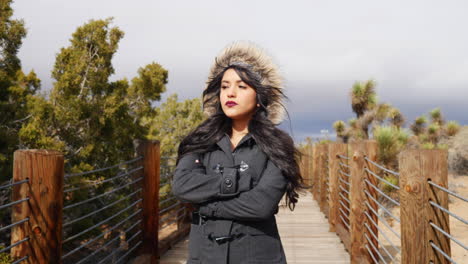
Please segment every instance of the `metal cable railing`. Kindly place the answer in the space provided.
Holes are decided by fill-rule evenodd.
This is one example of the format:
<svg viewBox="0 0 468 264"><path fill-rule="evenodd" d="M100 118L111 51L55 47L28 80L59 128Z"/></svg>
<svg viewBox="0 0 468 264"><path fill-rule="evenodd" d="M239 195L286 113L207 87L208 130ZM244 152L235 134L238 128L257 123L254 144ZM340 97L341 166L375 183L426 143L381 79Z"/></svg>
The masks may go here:
<svg viewBox="0 0 468 264"><path fill-rule="evenodd" d="M12 182L8 184L6 184L2 186L0 186L0 190L6 189L16 185L20 185L20 184L29 182L29 181L28 177L27 179L16 182Z"/></svg>
<svg viewBox="0 0 468 264"><path fill-rule="evenodd" d="M372 243L367 235L367 232L364 232L364 235L367 241L367 244L370 244L372 248L377 254L379 256L379 260L382 260L383 262L383 263L387 264L387 261L386 263L385 259L380 252L375 246L374 243Z"/></svg>
<svg viewBox="0 0 468 264"><path fill-rule="evenodd" d="M64 259L69 256L75 253L79 250L87 246L96 241L100 238L109 233L115 229L120 226L127 221L142 211L142 209L138 209L138 210L126 218L122 221L115 225L111 228L103 233L102 233L94 238L85 243L71 251L67 253L62 256L62 259Z"/></svg>
<svg viewBox="0 0 468 264"><path fill-rule="evenodd" d="M452 263L457 264L457 262L456 262L448 255L441 249L436 245L432 242L434 241L429 241L430 244L433 249L434 249L441 254L448 260ZM430 261L430 263L435 263L431 261Z"/></svg>
<svg viewBox="0 0 468 264"><path fill-rule="evenodd" d="M373 161L366 156L364 156L364 159L372 164L377 167L384 171L385 171L396 176L397 176L401 175L399 173L386 168L379 164Z"/></svg>
<svg viewBox="0 0 468 264"><path fill-rule="evenodd" d="M347 229L350 230L350 208L342 201L346 201L350 206L351 204L349 197L349 193L350 183L341 176L342 174L345 178L349 179L349 173L345 172L349 170L350 166L343 163L344 162L339 161L340 168L338 170L339 175L338 176L338 183L339 194L338 192L339 197L338 201L341 206L338 208L339 212L339 216L342 222ZM340 155L337 156L342 159L348 160L350 158ZM346 196L342 194L345 192ZM346 213L344 210L342 209L346 209Z"/></svg>
<svg viewBox="0 0 468 264"><path fill-rule="evenodd" d="M382 218L370 205L366 200L365 205L366 205L368 209L370 209L375 216L396 236L400 239L401 239L401 236L389 225L387 221Z"/></svg>
<svg viewBox="0 0 468 264"><path fill-rule="evenodd" d="M75 201L62 207L68 221L64 221L63 228L64 233L71 233L63 236L62 244L69 246L63 248L65 253L61 256L61 260L68 259L76 264L95 263L103 258L103 254L115 247L113 243L120 240L128 243L120 235L114 236L114 232L129 233L142 222L141 208L143 187L138 184L143 181L143 176L133 174L143 172L143 166L136 162L142 160L142 156L107 167L83 172L65 175L66 179L79 176L84 176L79 183L68 184L69 188L64 190L70 197L74 197L74 193L80 191L82 197L83 193L88 194L80 201ZM98 172L102 179L90 181L88 175L94 178ZM93 250L87 254L78 253L84 249ZM108 236L113 236L112 240L106 241ZM71 260L71 255L77 255L73 258L79 260ZM139 219L129 222L138 215ZM116 174L113 169L120 169ZM78 207L83 205L89 205L86 207ZM89 211L93 207L98 209ZM105 191L100 193L99 189Z"/></svg>
<svg viewBox="0 0 468 264"><path fill-rule="evenodd" d="M58 191L64 193L63 220L58 222L62 225L63 235L57 238L63 245L63 253L60 257L63 262L79 264L112 262L113 263L125 263L130 255L135 252L143 242L143 221L142 217L143 207L143 186L136 185L143 181L143 167L139 161L143 160L143 155L135 158L113 165L81 172L63 174L66 184L60 181ZM161 210L162 217L158 219L162 224L159 228L160 231L187 216L187 208L177 201L171 191L170 180L174 174L175 164L174 157L161 157L159 178L164 189L159 195L163 195ZM18 211L15 206L19 206L24 203L36 205L33 201L36 194L16 199L18 193L37 192L37 181L31 182L27 179L15 182L10 181L0 187L1 197L0 210L11 210ZM0 223L0 244L4 245L4 232L12 232L18 228L31 228L25 224L38 220L29 215L29 209L24 219L14 218L13 222ZM24 243L29 247L30 237L23 237L0 249L0 253L5 253ZM15 264L31 260L32 256L24 254L8 261ZM15 192L15 201L3 199L5 194L11 187ZM46 181L57 174L49 175L48 167L44 165L45 177ZM15 187L27 183L31 183L27 186L21 187L21 192L16 192ZM41 213L48 214L42 206L35 209ZM63 160L53 163L63 168ZM154 194L154 189L148 188L151 198ZM37 171L27 171L30 176ZM56 197L51 193L50 197ZM150 210L144 206L144 210ZM120 246L116 245L120 240Z"/></svg>
<svg viewBox="0 0 468 264"><path fill-rule="evenodd" d="M139 177L139 178L128 183L123 186L116 188L112 190L96 196L80 202L78 202L74 204L68 205L63 208L65 210L70 209L83 204L93 201L100 198L116 192L129 186L130 185L142 180L143 178L144 177Z"/></svg>
<svg viewBox="0 0 468 264"><path fill-rule="evenodd" d="M340 158L347 160L351 160L350 159L349 157L338 154L337 156Z"/></svg>
<svg viewBox="0 0 468 264"><path fill-rule="evenodd" d="M365 171L371 174L378 179L382 181L391 186L397 190L400 190L400 187L395 185L381 177L372 171L367 168L364 168Z"/></svg>
<svg viewBox="0 0 468 264"><path fill-rule="evenodd" d="M113 177L103 180L91 182L86 183L87 185L79 187L72 188L66 189L64 191L65 193L83 189L91 188L96 186L97 185L112 181L116 180L129 175L135 172L143 169L143 166L139 166L141 167L138 167L128 171L126 171Z"/></svg>
<svg viewBox="0 0 468 264"><path fill-rule="evenodd" d="M377 245L382 245L382 244L375 233L372 231L367 223L364 223L365 226L367 230L377 242L379 244ZM391 254L385 246L383 246L381 247L389 258L393 261L395 261L395 257ZM394 247L393 242L392 245L393 246L395 251L398 252L398 248Z"/></svg>
<svg viewBox="0 0 468 264"><path fill-rule="evenodd" d="M29 222L30 218L26 217L20 220L13 223L10 222L2 223L6 226L0 226L0 236L5 238L8 236L1 234L7 231L10 231L15 227L24 223ZM12 187L19 185L24 184L29 182L29 177L24 180L14 182L12 178L8 183L0 186L0 191L7 191L7 195L10 192ZM6 210L7 214L14 206L30 200L30 197L26 197L15 201L8 202L5 204L0 205L0 210ZM30 240L28 236L5 247L0 250L0 254L8 251ZM29 258L29 254L12 262L13 263L20 263Z"/></svg>
<svg viewBox="0 0 468 264"><path fill-rule="evenodd" d="M428 183L432 186L437 188L455 197L465 202L468 202L468 199L459 195L452 191L448 190L448 189L441 186L431 181L428 181Z"/></svg>
<svg viewBox="0 0 468 264"><path fill-rule="evenodd" d="M365 238L360 246L365 247L369 255L375 263L392 263L397 261L397 254L405 256L414 254L411 249L401 244L402 239L412 239L411 233L401 231L415 226L414 234L419 235L427 234L428 230L423 230L428 227L433 240L422 241L417 246L418 250L432 248L424 253L431 258L435 257L434 262L446 261L456 264L451 253L451 243L468 252L468 246L464 240L456 237L456 232L451 234L447 226L453 222L448 220L450 216L466 226L468 220L448 209L447 195L468 203L468 198L446 187L448 184L446 171L438 168L446 168L445 155L432 153L423 151L417 152L425 162L402 157L398 160L401 172L397 170L392 170L393 166L382 165L365 155L361 156L362 151L367 148L370 153L377 153L377 144L365 144L353 147L358 155L351 157L344 155L335 155L336 151L342 151L334 147L328 153L328 157L336 157L338 160L324 160L324 152L321 148L317 151L319 164L318 177L321 188L314 193L314 198L318 200L322 209L323 196L319 196L321 191L330 191L330 187L337 185L333 197L329 194L328 198L338 199L329 205L337 206L329 211L336 213L330 224L335 223L341 225L336 230L348 250L351 246L350 239L352 232L358 232ZM358 220L364 217L359 223L353 223L351 231L350 219L356 216ZM427 204L420 205L420 197L429 197ZM414 177L413 170L419 171L422 177ZM332 164L334 171L327 178L326 169L330 172ZM429 187L420 184L426 179ZM421 214L418 210L422 205L425 209ZM393 209L402 210L401 219L399 213ZM427 176L433 174L433 181ZM405 229L394 224L404 225ZM435 178L442 183L437 184ZM400 186L399 181L406 184ZM364 187L356 189L356 185ZM352 215L350 208L353 208Z"/></svg>
<svg viewBox="0 0 468 264"><path fill-rule="evenodd" d="M96 169L84 172L76 173L65 174L65 178L80 176L101 172L115 168L118 168L124 165L130 164L143 159L143 155L138 157L131 160L125 161L118 164L103 168Z"/></svg>
<svg viewBox="0 0 468 264"><path fill-rule="evenodd" d="M364 190L364 193L383 210L389 215L393 218L398 222L400 223L400 219L397 217L389 210L383 205L376 200L367 190Z"/></svg>
<svg viewBox="0 0 468 264"><path fill-rule="evenodd" d="M347 156L341 155L337 155L339 168L338 169L338 202L340 206L338 208L339 212L339 216L341 220L347 229L350 230L350 213L351 211L349 207L351 203L349 199L350 191L349 192L350 185L349 178L350 180L350 175L349 171L351 167L346 162L351 159ZM346 208L346 211L342 210ZM344 203L345 200L347 204Z"/></svg>
<svg viewBox="0 0 468 264"><path fill-rule="evenodd" d="M370 180L364 179L365 182L375 190L380 193L383 197L387 198L387 200L393 203L397 206L400 206L400 203L397 201L396 201L392 198L386 194L376 186L369 181Z"/></svg>
<svg viewBox="0 0 468 264"><path fill-rule="evenodd" d="M399 253L400 250L396 247L396 246L386 234L378 225L371 217L366 210L365 212L364 210L364 214L368 217L367 218L373 225L384 237L389 244ZM401 241L401 237L398 234L394 234L396 235ZM367 224L365 223L364 223L365 225Z"/></svg>
<svg viewBox="0 0 468 264"><path fill-rule="evenodd" d="M163 179L165 181L160 183L160 188L164 188L166 192L160 193L160 197L165 197L159 201L160 208L159 213L160 217L159 222L159 230L160 232L175 223L180 221L182 219L187 217L188 211L186 207L174 196L170 190L171 186L171 180L174 174L175 165L171 165L169 166L165 166L164 170L166 175ZM176 159L176 157L169 157L164 160ZM164 232L165 235L168 232Z"/></svg>
<svg viewBox="0 0 468 264"><path fill-rule="evenodd" d="M366 175L363 180L368 187L363 189L366 199L364 203L367 209L364 212L366 219L365 223L364 221L366 242L371 245L372 251L366 246L371 257L377 263L388 263L388 261L395 261L395 254L399 254L401 250L395 244L387 235L387 233L378 225L377 220L381 223L392 233L401 241L401 236L378 211L373 205L375 205L399 223L401 222L399 218L392 213L377 197L378 193L379 198L384 198L399 207L400 203L391 197L378 187L378 183L377 180L391 187L397 191L401 188L370 169L368 165L363 168ZM364 156L365 160L381 170L394 175L399 175L399 173L392 171ZM394 254L390 252L378 237L377 233L380 233L388 244L393 248ZM373 243L367 234L370 234L374 240ZM376 217L374 218L367 212L371 212ZM368 223L372 224L373 228L370 227ZM376 180L372 180L375 184L371 182L371 178ZM374 203L372 206L370 202ZM376 193L370 194L375 191Z"/></svg>
<svg viewBox="0 0 468 264"><path fill-rule="evenodd" d="M105 244L100 247L87 256L76 263L76 264L80 264L85 262L87 260L94 256L101 251L108 247L113 243L119 240L120 239L120 235L118 235L116 236ZM142 220L140 219L128 228L122 232L126 233L125 234L130 232L131 230L142 222ZM141 230L137 231L140 232L141 232Z"/></svg>
<svg viewBox="0 0 468 264"><path fill-rule="evenodd" d="M429 224L433 229L458 245L466 251L468 251L468 246L450 234L430 220ZM437 209L443 212L461 222L466 225L468 225L468 221L460 216L454 213L440 205L429 199L429 203L432 207ZM468 199L430 180L427 181L429 185L436 188L441 191L457 198L464 202L468 202ZM433 249L442 255L446 259L452 263L456 263L452 258L432 241L430 241L430 244Z"/></svg>
<svg viewBox="0 0 468 264"><path fill-rule="evenodd" d="M105 263L105 261L112 257L119 252L117 251L123 248L120 245L119 247L113 250L113 251L100 261L99 260L98 264L103 263ZM129 243L135 239L140 233L141 235L141 230L139 231L130 237L127 241ZM112 263L115 263L115 261L112 261Z"/></svg>
<svg viewBox="0 0 468 264"><path fill-rule="evenodd" d="M330 166L329 159L328 155L325 156L324 173L325 177L326 195L326 200L329 201L330 199L330 191L329 178Z"/></svg>

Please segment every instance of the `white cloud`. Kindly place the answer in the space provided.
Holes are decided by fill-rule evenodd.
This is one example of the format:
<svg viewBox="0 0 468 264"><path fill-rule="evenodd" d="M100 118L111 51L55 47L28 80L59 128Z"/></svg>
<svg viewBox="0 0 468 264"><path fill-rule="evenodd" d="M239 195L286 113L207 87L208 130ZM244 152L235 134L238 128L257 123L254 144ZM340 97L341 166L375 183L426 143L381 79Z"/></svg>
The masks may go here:
<svg viewBox="0 0 468 264"><path fill-rule="evenodd" d="M29 32L19 54L26 70L34 68L42 80L45 88L51 88L50 72L60 48L68 45L68 40L77 27L91 19L115 17L115 25L125 31L125 36L113 61L116 72L114 79L134 76L138 68L153 61L160 63L169 70L169 93L178 92L180 99L197 97L201 95L207 73L215 55L230 41L244 39L256 41L270 52L282 69L289 86L287 92L291 98L290 109L297 112L330 117L350 112L347 94L354 81L375 78L378 84L377 90L381 99L397 105L408 105L417 100L428 105L452 101L462 105L462 98L468 98L468 54L466 50L468 39L466 32L468 1L371 1L265 1L219 1L213 0L191 1L132 1L80 1L43 0L39 1L14 1L15 17L24 19Z"/></svg>

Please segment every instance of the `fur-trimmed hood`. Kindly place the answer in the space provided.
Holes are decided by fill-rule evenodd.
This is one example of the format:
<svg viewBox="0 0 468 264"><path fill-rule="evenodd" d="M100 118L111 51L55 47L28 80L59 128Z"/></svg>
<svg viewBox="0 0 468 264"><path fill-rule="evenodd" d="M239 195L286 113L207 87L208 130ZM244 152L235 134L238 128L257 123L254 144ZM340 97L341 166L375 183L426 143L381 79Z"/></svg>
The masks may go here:
<svg viewBox="0 0 468 264"><path fill-rule="evenodd" d="M205 90L209 87L210 81L224 71L226 67L236 64L247 66L252 72L258 76L261 81L262 85L267 86L274 87L277 89L269 89L272 94L268 97L274 99L267 107L268 117L272 123L277 124L281 123L284 120L286 111L285 111L283 102L284 96L279 92L283 90L283 79L280 74L278 68L273 62L271 57L261 48L253 42L243 41L238 41L231 44L224 48L216 58L211 68L206 85ZM219 98L215 97L214 98L212 93L204 95L203 99L203 111L205 115L209 117L215 113L217 104L219 104Z"/></svg>

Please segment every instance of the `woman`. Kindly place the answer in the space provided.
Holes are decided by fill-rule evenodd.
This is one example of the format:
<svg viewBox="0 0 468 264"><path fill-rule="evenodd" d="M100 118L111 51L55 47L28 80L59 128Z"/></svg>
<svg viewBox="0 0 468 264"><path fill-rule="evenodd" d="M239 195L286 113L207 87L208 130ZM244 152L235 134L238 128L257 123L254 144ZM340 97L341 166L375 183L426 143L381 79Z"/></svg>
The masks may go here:
<svg viewBox="0 0 468 264"><path fill-rule="evenodd" d="M224 49L216 59L210 73L206 88L203 93L203 109L208 118L182 140L179 147L177 163L172 184L172 192L180 201L193 203L195 206L189 238L189 255L187 263L219 264L262 263L287 263L274 216L278 211L278 204L285 193L288 206L293 211L297 202L298 192L305 188L298 164L302 154L295 148L292 138L286 133L276 127L283 119L286 112L282 100L287 97L282 92L282 80L276 67L262 49L250 42L236 42Z"/></svg>

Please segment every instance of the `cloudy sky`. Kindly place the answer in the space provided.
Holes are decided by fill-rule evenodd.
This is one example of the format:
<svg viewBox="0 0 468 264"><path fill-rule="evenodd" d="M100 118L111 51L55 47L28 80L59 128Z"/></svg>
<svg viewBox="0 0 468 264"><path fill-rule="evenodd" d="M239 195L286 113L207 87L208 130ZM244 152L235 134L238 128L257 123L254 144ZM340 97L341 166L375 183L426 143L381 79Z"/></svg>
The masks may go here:
<svg viewBox="0 0 468 264"><path fill-rule="evenodd" d="M168 90L162 101L170 94L177 93L181 100L201 96L211 63L218 52L233 40L251 40L263 47L274 57L286 80L287 106L291 120L283 122L280 127L291 133L297 141L307 136L317 137L322 129L328 129L332 133L332 123L339 119L348 120L352 115L348 94L353 82L374 78L377 82L377 92L380 101L390 103L399 108L409 121L437 107L441 107L445 118L468 126L468 37L466 33L468 1L405 0L377 1L293 0L289 1L269 0L239 0L235 1L207 0L190 1L122 0L84 0L76 1L54 0L16 0L13 5L15 17L24 19L28 32L19 55L26 70L34 69L42 80L44 90L50 89L54 81L50 77L55 58L61 47L69 45L69 39L77 27L92 19L114 18L113 24L126 32L113 61L116 72L112 79L133 78L138 68L154 61L169 70Z"/></svg>

